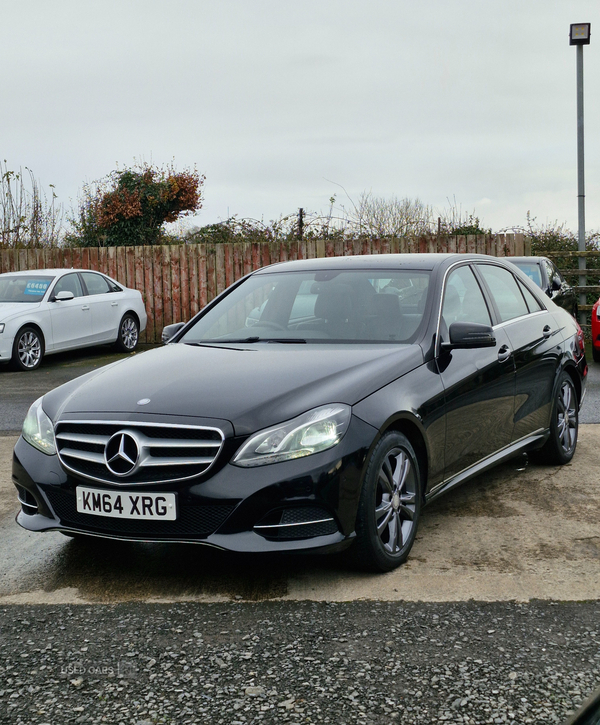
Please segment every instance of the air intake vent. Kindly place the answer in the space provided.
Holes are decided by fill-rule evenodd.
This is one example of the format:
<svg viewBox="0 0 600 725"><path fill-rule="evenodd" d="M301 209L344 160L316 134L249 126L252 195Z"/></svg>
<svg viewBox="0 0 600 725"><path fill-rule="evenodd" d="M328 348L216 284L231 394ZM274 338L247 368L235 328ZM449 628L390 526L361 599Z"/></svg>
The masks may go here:
<svg viewBox="0 0 600 725"><path fill-rule="evenodd" d="M215 428L151 423L134 423L126 421L62 421L57 424L55 432L58 455L64 469L88 479L121 485L169 482L190 478L206 473L216 460L223 446L224 436L221 430Z"/></svg>
<svg viewBox="0 0 600 725"><path fill-rule="evenodd" d="M336 522L326 510L319 507L310 507L305 506L269 512L254 528L255 532L269 539L288 540L310 538L337 533L338 529Z"/></svg>
<svg viewBox="0 0 600 725"><path fill-rule="evenodd" d="M36 500L32 493L31 493L22 486L15 484L18 492L18 499L21 505L23 513L30 515L38 514L38 505Z"/></svg>

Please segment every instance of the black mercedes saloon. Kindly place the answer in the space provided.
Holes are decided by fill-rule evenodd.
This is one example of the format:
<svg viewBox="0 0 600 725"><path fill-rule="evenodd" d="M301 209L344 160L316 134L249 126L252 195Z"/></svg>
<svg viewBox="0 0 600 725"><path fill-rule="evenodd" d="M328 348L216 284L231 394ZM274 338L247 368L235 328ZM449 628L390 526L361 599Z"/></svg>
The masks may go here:
<svg viewBox="0 0 600 725"><path fill-rule="evenodd" d="M574 455L587 371L583 335L576 321L515 267L500 259L479 255L402 254L340 257L278 263L254 272L233 284L188 322L164 328L164 346L103 367L51 391L31 405L14 451L13 479L21 506L16 522L30 531L59 531L74 537L91 536L132 541L192 542L235 552L324 552L345 549L359 567L387 572L405 561L413 544L423 505L452 488L519 452L534 451L545 463L566 464Z"/></svg>

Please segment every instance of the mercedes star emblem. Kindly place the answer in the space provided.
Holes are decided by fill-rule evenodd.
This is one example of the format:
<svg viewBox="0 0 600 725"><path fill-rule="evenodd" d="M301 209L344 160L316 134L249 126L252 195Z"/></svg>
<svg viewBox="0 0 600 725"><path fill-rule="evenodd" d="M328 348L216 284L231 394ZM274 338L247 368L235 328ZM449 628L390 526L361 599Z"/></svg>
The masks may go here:
<svg viewBox="0 0 600 725"><path fill-rule="evenodd" d="M105 454L106 466L115 476L126 476L132 473L136 469L140 452L139 444L133 434L125 431L120 431L112 436L106 445Z"/></svg>

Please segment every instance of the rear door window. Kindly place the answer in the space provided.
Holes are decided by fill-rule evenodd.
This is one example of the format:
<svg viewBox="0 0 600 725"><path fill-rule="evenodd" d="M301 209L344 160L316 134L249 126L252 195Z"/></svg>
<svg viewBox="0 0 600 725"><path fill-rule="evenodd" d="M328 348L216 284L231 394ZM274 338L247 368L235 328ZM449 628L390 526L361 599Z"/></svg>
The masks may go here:
<svg viewBox="0 0 600 725"><path fill-rule="evenodd" d="M111 289L106 279L102 275L89 272L81 272L89 295L94 295L105 294L111 292Z"/></svg>
<svg viewBox="0 0 600 725"><path fill-rule="evenodd" d="M478 264L477 268L481 273L489 289L495 304L501 323L528 314L529 310L517 281L513 274L503 267L489 264Z"/></svg>

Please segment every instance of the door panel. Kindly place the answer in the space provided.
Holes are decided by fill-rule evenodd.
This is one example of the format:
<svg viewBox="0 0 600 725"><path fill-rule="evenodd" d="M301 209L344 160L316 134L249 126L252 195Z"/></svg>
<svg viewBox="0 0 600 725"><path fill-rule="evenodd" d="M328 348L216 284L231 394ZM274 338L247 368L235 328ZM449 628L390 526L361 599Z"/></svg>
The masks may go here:
<svg viewBox="0 0 600 725"><path fill-rule="evenodd" d="M557 339L559 330L555 318L532 297L516 279L512 273L500 267L484 263L476 265L490 291L498 315L514 350L516 375L515 426L512 439L517 440L549 425L552 401L552 392L561 356L561 345Z"/></svg>
<svg viewBox="0 0 600 725"><path fill-rule="evenodd" d="M75 299L49 302L50 313L52 328L52 347L47 349L60 350L84 346L93 342L93 336L91 310L84 296L79 276L75 273L65 275L59 279L52 290L51 298L62 291L70 291L75 295Z"/></svg>
<svg viewBox="0 0 600 725"><path fill-rule="evenodd" d="M494 330L496 347L466 350L455 350L439 355L438 365L445 392L446 414L445 479L453 476L511 443L513 428L515 381L514 363L509 338L501 328Z"/></svg>
<svg viewBox="0 0 600 725"><path fill-rule="evenodd" d="M515 388L515 369L510 342L502 327L494 330L496 341L495 347L463 350L440 351L437 362L445 392L446 416L445 477L449 478L508 445L512 439ZM492 319L480 284L469 265L460 265L449 274L444 292L440 333L441 340L448 340L449 326L457 321L491 325Z"/></svg>
<svg viewBox="0 0 600 725"><path fill-rule="evenodd" d="M547 310L511 322L504 327L514 349L516 373L515 425L512 439L517 440L538 430L549 427L552 404L552 392L560 364L562 347L557 339L559 327L554 318Z"/></svg>
<svg viewBox="0 0 600 725"><path fill-rule="evenodd" d="M88 293L86 300L91 309L94 342L113 342L116 338L121 315L121 303L122 293L112 292L105 278L101 275L91 272L81 272L82 276L86 285Z"/></svg>

